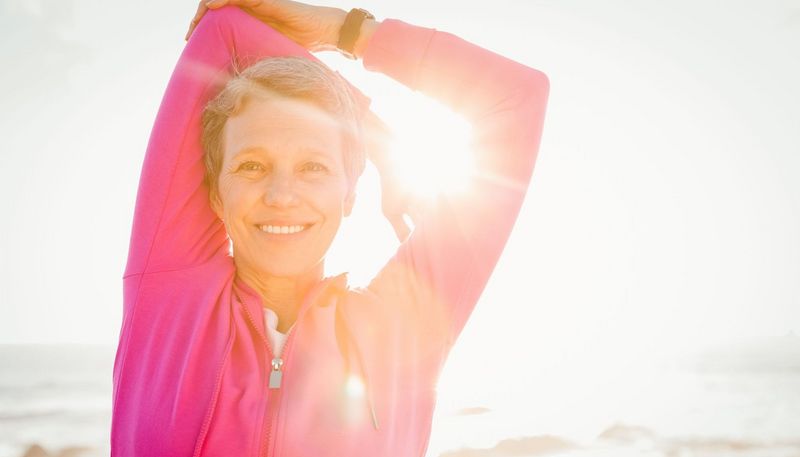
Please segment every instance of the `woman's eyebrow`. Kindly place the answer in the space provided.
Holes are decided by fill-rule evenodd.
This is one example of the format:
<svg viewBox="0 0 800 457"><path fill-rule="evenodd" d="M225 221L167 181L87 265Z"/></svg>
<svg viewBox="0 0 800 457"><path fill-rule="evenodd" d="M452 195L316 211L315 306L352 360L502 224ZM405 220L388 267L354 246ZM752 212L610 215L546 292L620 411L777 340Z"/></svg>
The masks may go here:
<svg viewBox="0 0 800 457"><path fill-rule="evenodd" d="M262 154L270 155L270 151L266 148L259 146L249 146L238 150L233 157L234 159L249 155Z"/></svg>
<svg viewBox="0 0 800 457"><path fill-rule="evenodd" d="M299 149L297 155L300 155L304 157L314 157L329 160L335 160L335 157L328 148L321 148L314 146L306 146ZM248 146L238 150L231 159L235 160L252 155L264 155L269 157L274 155L271 150L262 146Z"/></svg>

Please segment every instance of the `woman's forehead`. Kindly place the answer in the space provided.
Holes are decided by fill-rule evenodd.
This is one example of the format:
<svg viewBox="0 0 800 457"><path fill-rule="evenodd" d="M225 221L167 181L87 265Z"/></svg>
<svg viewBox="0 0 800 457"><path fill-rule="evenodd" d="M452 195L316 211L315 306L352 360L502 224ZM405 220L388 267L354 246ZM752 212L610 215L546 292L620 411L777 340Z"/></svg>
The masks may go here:
<svg viewBox="0 0 800 457"><path fill-rule="evenodd" d="M230 157L235 158L250 154L256 154L274 157L295 155L314 156L336 160L341 157L342 145L342 124L321 109L306 102L282 98L283 99L254 100L244 105L240 112L228 119L224 131L225 150L230 152Z"/></svg>

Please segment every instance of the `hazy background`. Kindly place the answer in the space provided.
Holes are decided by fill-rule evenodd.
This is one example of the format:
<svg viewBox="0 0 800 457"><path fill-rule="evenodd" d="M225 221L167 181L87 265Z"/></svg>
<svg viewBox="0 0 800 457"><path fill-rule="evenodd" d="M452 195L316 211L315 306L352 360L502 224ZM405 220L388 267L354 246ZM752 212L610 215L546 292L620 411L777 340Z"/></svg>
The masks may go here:
<svg viewBox="0 0 800 457"><path fill-rule="evenodd" d="M800 15L799 1L511 1L473 2L408 0L397 2L363 1L357 4L325 2L343 8L362 6L381 18L391 17L449 32L547 73L551 92L540 153L524 208L498 267L450 359L440 382L439 412L486 404L525 404L529 415L515 413L492 422L500 430L546 431L547 424L564 423L575 436L592 436L613 418L607 404L585 402L624 398L636 404L627 386L643 386L630 373L673 364L699 354L726 354L713 360L735 360L753 347L779 347L779 363L800 361L796 334L800 331ZM0 0L0 138L0 209L0 343L100 344L108 386L121 317L123 272L140 169L152 123L197 3L188 1ZM361 184L357 210L336 241L327 265L330 273L349 270L354 281L364 281L397 247L390 228L379 216L376 174L369 169ZM447 111L418 98L381 75L367 73L361 66L332 54L320 56L373 98L375 109L409 136L416 128L425 139L430 125L448 125ZM465 434L466 425L436 419L434 430L449 427L487 446L498 439ZM800 409L791 409L779 423L800 431ZM697 419L697 428L727 416L716 406L717 415ZM687 395L661 398L664 405L690 401ZM693 422L675 418L689 431Z"/></svg>

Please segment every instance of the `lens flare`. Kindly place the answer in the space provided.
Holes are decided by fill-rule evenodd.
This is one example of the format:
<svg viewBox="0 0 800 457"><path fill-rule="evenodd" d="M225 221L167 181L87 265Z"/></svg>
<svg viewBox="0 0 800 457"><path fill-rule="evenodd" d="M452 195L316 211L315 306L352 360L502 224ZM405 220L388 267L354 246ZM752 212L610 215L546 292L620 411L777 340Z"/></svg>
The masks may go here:
<svg viewBox="0 0 800 457"><path fill-rule="evenodd" d="M363 381L357 376L351 374L347 379L345 387L345 391L348 397L353 398L364 397L365 387Z"/></svg>
<svg viewBox="0 0 800 457"><path fill-rule="evenodd" d="M392 165L403 186L416 197L431 197L444 193L458 193L466 190L474 173L475 163L470 145L471 135L471 127L466 120L435 102L418 96L406 101L394 112L390 121L394 135L390 150Z"/></svg>

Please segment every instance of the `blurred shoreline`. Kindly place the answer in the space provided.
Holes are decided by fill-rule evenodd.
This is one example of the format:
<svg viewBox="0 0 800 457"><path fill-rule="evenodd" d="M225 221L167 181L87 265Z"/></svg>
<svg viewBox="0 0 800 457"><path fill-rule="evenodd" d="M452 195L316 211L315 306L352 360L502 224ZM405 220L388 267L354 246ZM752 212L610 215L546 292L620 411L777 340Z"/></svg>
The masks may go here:
<svg viewBox="0 0 800 457"><path fill-rule="evenodd" d="M683 357L668 360L670 367L640 376L634 371L621 377L630 384L615 386L616 392L596 392L596 403L583 400L561 405L558 398L549 409L535 400L513 404L462 405L457 411L437 407L428 457L481 457L554 455L567 456L615 456L638 455L673 457L693 456L800 457L800 338L793 334L781 337L757 338L713 346ZM108 435L110 426L111 380L115 348L107 345L4 345L0 349L0 457L90 457L109 454ZM598 414L600 427L580 434L577 423L586 422L585 414ZM563 406L565 412L560 425L550 414L552 410Z"/></svg>

